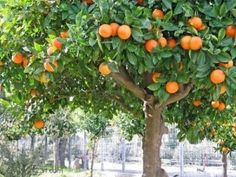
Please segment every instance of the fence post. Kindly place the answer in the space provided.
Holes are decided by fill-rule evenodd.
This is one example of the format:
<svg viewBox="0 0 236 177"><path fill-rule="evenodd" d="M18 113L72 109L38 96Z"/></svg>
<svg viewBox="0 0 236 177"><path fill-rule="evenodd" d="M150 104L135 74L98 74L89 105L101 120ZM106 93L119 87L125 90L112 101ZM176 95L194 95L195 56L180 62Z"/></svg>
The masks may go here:
<svg viewBox="0 0 236 177"><path fill-rule="evenodd" d="M126 156L126 146L125 141L123 138L121 142L122 144L122 172L125 172L125 168Z"/></svg>

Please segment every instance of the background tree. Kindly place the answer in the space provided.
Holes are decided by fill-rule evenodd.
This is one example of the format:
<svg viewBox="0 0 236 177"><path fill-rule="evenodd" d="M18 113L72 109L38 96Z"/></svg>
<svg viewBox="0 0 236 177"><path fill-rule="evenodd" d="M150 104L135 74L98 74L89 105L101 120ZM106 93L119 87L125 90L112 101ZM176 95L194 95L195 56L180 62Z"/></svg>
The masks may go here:
<svg viewBox="0 0 236 177"><path fill-rule="evenodd" d="M1 7L0 41L1 49L0 57L4 66L1 75L3 87L8 98L12 101L11 106L20 105L24 113L29 117L47 114L61 106L77 106L97 112L103 110L106 115L116 114L118 110L130 111L134 115L138 115L139 119L145 118L145 126L143 142L144 155L143 159L144 163L143 176L153 177L162 176L160 153L161 139L166 130L162 114L168 112L169 106L185 98L187 103L203 96L209 102L219 100L221 101L218 111L224 111L225 105L229 104L234 95L236 86L235 80L236 74L233 60L236 56L235 43L235 10L236 4L235 0L195 1L182 0L178 1L130 1L96 0L92 2L68 1L21 1L17 3L13 1L5 1ZM226 90L227 94L219 95L222 87ZM193 129L188 136L193 136ZM202 111L207 115L207 109ZM69 34L65 32L69 29Z"/></svg>

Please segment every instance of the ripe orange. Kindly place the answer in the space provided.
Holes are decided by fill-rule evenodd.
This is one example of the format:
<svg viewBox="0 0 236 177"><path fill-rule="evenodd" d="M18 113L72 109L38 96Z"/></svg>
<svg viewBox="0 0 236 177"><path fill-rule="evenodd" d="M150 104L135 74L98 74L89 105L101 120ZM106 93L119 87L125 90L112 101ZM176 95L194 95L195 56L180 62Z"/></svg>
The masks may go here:
<svg viewBox="0 0 236 177"><path fill-rule="evenodd" d="M156 19L159 19L157 18L162 19L164 18L164 12L162 10L158 9L154 9L154 11L152 13L152 17Z"/></svg>
<svg viewBox="0 0 236 177"><path fill-rule="evenodd" d="M220 106L220 102L218 101L212 101L211 104L212 107L216 109Z"/></svg>
<svg viewBox="0 0 236 177"><path fill-rule="evenodd" d="M121 26L117 23L111 23L110 26L112 30L112 34L110 35L114 36L117 36L118 28Z"/></svg>
<svg viewBox="0 0 236 177"><path fill-rule="evenodd" d="M190 42L192 37L188 35L184 36L181 38L180 44L183 49L188 50L190 49Z"/></svg>
<svg viewBox="0 0 236 177"><path fill-rule="evenodd" d="M197 36L195 36L191 38L190 43L190 49L195 51L200 49L201 48L202 48L203 43L201 38Z"/></svg>
<svg viewBox="0 0 236 177"><path fill-rule="evenodd" d="M54 69L51 64L47 61L44 63L44 69L49 72L54 72Z"/></svg>
<svg viewBox="0 0 236 177"><path fill-rule="evenodd" d="M198 107L202 104L201 100L193 100L193 105L197 107Z"/></svg>
<svg viewBox="0 0 236 177"><path fill-rule="evenodd" d="M98 33L99 31L100 36L104 38L108 38L111 37L112 33L112 29L110 25L108 24L102 24L99 28Z"/></svg>
<svg viewBox="0 0 236 177"><path fill-rule="evenodd" d="M12 56L12 62L16 64L21 64L23 61L23 57L22 53L19 52L17 53Z"/></svg>
<svg viewBox="0 0 236 177"><path fill-rule="evenodd" d="M68 38L69 38L69 32L67 31L63 31L65 32L60 32L60 37L65 39Z"/></svg>
<svg viewBox="0 0 236 177"><path fill-rule="evenodd" d="M59 67L59 64L57 60L55 60L51 63L57 68Z"/></svg>
<svg viewBox="0 0 236 177"><path fill-rule="evenodd" d="M47 49L47 53L49 56L53 54L56 50L56 48L52 46L51 46Z"/></svg>
<svg viewBox="0 0 236 177"><path fill-rule="evenodd" d="M234 63L233 64L233 60L231 60L226 63L221 63L218 65L226 68L229 68L233 67Z"/></svg>
<svg viewBox="0 0 236 177"><path fill-rule="evenodd" d="M218 69L214 70L213 70L210 75L210 79L212 83L216 84L220 84L220 83L224 82L225 78L225 74L222 70Z"/></svg>
<svg viewBox="0 0 236 177"><path fill-rule="evenodd" d="M153 39L146 41L145 45L145 49L150 53L152 52L154 48L158 46L158 42L155 40L151 40Z"/></svg>
<svg viewBox="0 0 236 177"><path fill-rule="evenodd" d="M173 81L170 81L166 83L165 88L168 93L173 94L177 92L178 92L179 88L179 86L177 82Z"/></svg>
<svg viewBox="0 0 236 177"><path fill-rule="evenodd" d="M224 141L220 139L217 141L217 144L222 145L224 144Z"/></svg>
<svg viewBox="0 0 236 177"><path fill-rule="evenodd" d="M220 94L224 94L226 91L227 90L225 85L222 85L220 89Z"/></svg>
<svg viewBox="0 0 236 177"><path fill-rule="evenodd" d="M198 30L200 31L205 29L207 27L203 24Z"/></svg>
<svg viewBox="0 0 236 177"><path fill-rule="evenodd" d="M136 0L137 4L142 5L144 1L145 0Z"/></svg>
<svg viewBox="0 0 236 177"><path fill-rule="evenodd" d="M57 38L53 40L52 43L52 44L56 49L61 50L62 50L63 45L62 44L59 40L58 38Z"/></svg>
<svg viewBox="0 0 236 177"><path fill-rule="evenodd" d="M162 37L158 39L158 41L163 48L167 46L167 42L166 38Z"/></svg>
<svg viewBox="0 0 236 177"><path fill-rule="evenodd" d="M111 71L109 67L106 63L101 63L99 66L99 71L102 75L106 76L104 75L108 75L112 72Z"/></svg>
<svg viewBox="0 0 236 177"><path fill-rule="evenodd" d="M236 36L236 25L228 25L230 26L226 27L226 36L233 38L235 38Z"/></svg>
<svg viewBox="0 0 236 177"><path fill-rule="evenodd" d="M201 19L202 18L197 17L193 17L188 20L189 25L193 26L195 29L199 30L201 27L202 29L203 23Z"/></svg>
<svg viewBox="0 0 236 177"><path fill-rule="evenodd" d="M158 81L159 76L160 78L161 73L157 72L153 72L152 75L152 81L155 83L159 82Z"/></svg>
<svg viewBox="0 0 236 177"><path fill-rule="evenodd" d="M167 45L171 48L175 48L176 46L176 40L171 38L167 40Z"/></svg>
<svg viewBox="0 0 236 177"><path fill-rule="evenodd" d="M83 0L84 3L88 4L92 4L93 2L93 0Z"/></svg>
<svg viewBox="0 0 236 177"><path fill-rule="evenodd" d="M27 58L23 57L23 59L22 64L25 69L28 65L29 63L29 60Z"/></svg>
<svg viewBox="0 0 236 177"><path fill-rule="evenodd" d="M48 79L45 72L44 72L40 74L39 79L40 82L46 84L51 80L49 79Z"/></svg>
<svg viewBox="0 0 236 177"><path fill-rule="evenodd" d="M120 39L125 40L129 39L132 33L132 32L131 28L127 25L123 25L119 27L118 30L118 35Z"/></svg>
<svg viewBox="0 0 236 177"><path fill-rule="evenodd" d="M34 126L36 129L40 129L44 128L45 124L46 123L42 120L37 120L34 122Z"/></svg>
<svg viewBox="0 0 236 177"><path fill-rule="evenodd" d="M229 148L225 147L222 147L222 151L225 155L226 154L229 152Z"/></svg>
<svg viewBox="0 0 236 177"><path fill-rule="evenodd" d="M4 66L4 61L0 60L0 66Z"/></svg>
<svg viewBox="0 0 236 177"><path fill-rule="evenodd" d="M225 108L226 107L224 103L222 102L220 102L219 105L218 110L223 111Z"/></svg>
<svg viewBox="0 0 236 177"><path fill-rule="evenodd" d="M37 89L34 88L30 90L30 95L33 97L35 97L39 95L39 93Z"/></svg>

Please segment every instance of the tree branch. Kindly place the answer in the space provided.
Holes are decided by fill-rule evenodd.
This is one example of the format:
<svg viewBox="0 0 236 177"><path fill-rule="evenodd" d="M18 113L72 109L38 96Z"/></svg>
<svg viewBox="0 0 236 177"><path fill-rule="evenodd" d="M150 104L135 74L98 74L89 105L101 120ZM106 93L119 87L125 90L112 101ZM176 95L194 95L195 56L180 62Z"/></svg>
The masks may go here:
<svg viewBox="0 0 236 177"><path fill-rule="evenodd" d="M134 84L134 83L130 77L128 73L125 69L126 68L121 68L119 72L115 73L111 73L111 77L120 85L123 86L137 97L143 101L145 101L146 94L145 90L141 88Z"/></svg>
<svg viewBox="0 0 236 177"><path fill-rule="evenodd" d="M170 96L167 101L163 104L163 106L167 106L168 105L176 102L184 98L188 95L191 90L193 86L193 84L191 83L187 83L189 84L182 85L180 86L180 90L179 92L175 94Z"/></svg>

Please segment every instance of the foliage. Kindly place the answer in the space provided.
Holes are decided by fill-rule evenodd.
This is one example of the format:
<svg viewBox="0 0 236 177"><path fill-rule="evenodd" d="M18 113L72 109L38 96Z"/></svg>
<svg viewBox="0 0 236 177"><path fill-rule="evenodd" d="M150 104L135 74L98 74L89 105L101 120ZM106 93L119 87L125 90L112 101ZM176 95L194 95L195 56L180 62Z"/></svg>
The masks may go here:
<svg viewBox="0 0 236 177"><path fill-rule="evenodd" d="M12 0L3 2L0 11L1 20L0 25L0 60L5 63L1 68L1 81L7 98L11 100L9 107L18 105L22 107L20 117L25 116L29 122L39 117L45 117L61 106L68 106L72 108L82 107L86 111L98 113L102 111L105 117L109 117L122 111L128 111L140 118L145 117L141 113L142 102L129 93L124 87L120 87L118 83L114 82L114 77L103 77L98 72L98 67L103 62L107 63L113 74L121 72L127 74L129 81L141 89L146 96L153 95L156 102L164 107L167 100L174 96L165 91L166 82L175 81L180 85L180 93L185 84L193 85L191 92L184 101L167 107L164 112L167 122L178 123L181 132L178 136L182 139L187 137L190 141L196 143L207 135L200 129L196 129L193 125L199 121L201 126L204 126L203 119L216 121L217 117L222 117L226 122L229 118L228 113L232 112L233 103L235 99L236 79L236 67L226 68L222 64L231 60L235 61L236 56L235 39L226 35L225 30L229 25L235 25L235 14L236 4L235 0L227 0L191 1L183 0L175 1L165 0L159 1L149 0L138 6L137 1L109 0L96 0L90 5L74 0L49 1ZM105 39L98 34L99 25L112 22L129 25L132 30L132 36L127 40L122 40L117 36ZM176 48L157 46L151 54L145 50L145 41L152 39L159 41L162 36L166 38L174 38L177 42ZM180 45L181 38L186 35L201 37L203 44L202 48L196 51L183 49ZM20 52L29 59L29 65L24 68L11 62L11 58L16 52ZM225 82L215 85L210 79L210 72L216 69L222 70L226 76ZM200 17L206 27L200 31L188 24L188 20L195 16ZM46 51L56 37L63 46L62 50L57 50L49 56ZM47 60L51 62L58 61L59 66L54 73L44 71L43 63ZM223 111L215 110L210 107L210 102L214 100L220 100L230 107ZM162 9L165 14L163 20L152 18L152 12L155 8ZM195 99L205 100L202 107L193 107L191 102ZM152 72L161 72L157 82L150 81ZM39 95L33 98L29 93L32 88L37 88ZM39 82L42 72L50 82L44 84ZM69 30L69 38L58 37L60 32ZM95 128L98 118L93 116L95 122L91 121L88 130ZM220 95L220 89L223 84L227 87L226 94Z"/></svg>
<svg viewBox="0 0 236 177"><path fill-rule="evenodd" d="M0 147L0 175L2 175L5 177L31 177L35 175L40 175L38 174L42 173L42 168L44 164L42 149L38 148L32 152L33 151L27 152L27 151L23 149L22 151L18 152L19 151L12 149L14 148L8 148L10 147L10 143L5 141L6 142L1 142Z"/></svg>

